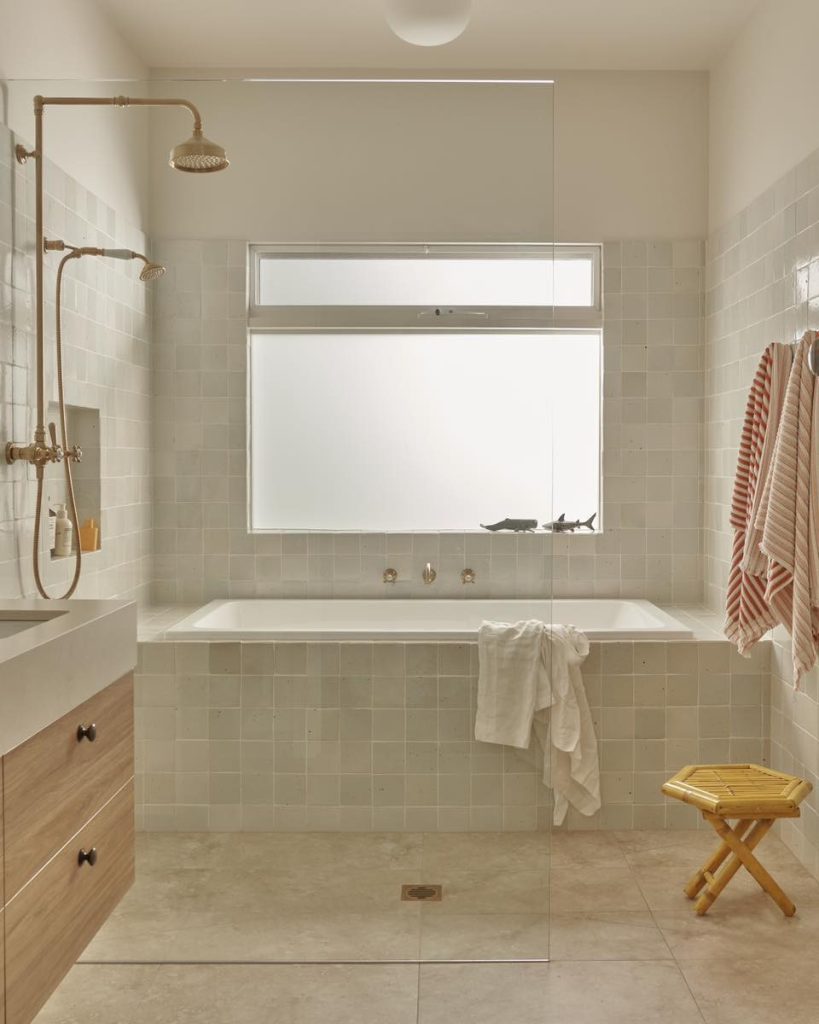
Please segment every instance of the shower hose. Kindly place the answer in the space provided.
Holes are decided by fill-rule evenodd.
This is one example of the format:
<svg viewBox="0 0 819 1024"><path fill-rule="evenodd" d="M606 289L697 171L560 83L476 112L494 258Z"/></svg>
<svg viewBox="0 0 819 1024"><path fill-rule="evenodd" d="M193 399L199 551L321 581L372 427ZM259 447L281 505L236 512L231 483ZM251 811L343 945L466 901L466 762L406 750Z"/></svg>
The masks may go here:
<svg viewBox="0 0 819 1024"><path fill-rule="evenodd" d="M68 452L67 421L64 392L62 345L62 301L61 296L63 272L67 262L80 256L79 252L71 251L61 259L57 272L56 283L56 369L61 439L66 486L71 519L74 528L75 562L73 578L66 592L55 599L66 599L72 596L76 589L81 575L82 557L78 518L71 465L72 459ZM35 581L38 591L43 598L52 599L52 595L47 592L40 574L40 559L41 555L40 542L45 466L37 466L37 487L33 547L33 568Z"/></svg>

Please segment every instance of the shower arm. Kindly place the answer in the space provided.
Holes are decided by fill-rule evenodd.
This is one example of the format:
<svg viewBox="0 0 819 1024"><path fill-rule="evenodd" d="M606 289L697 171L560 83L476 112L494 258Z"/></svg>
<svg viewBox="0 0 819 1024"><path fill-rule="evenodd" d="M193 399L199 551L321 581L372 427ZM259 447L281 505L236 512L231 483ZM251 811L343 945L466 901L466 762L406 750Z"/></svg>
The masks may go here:
<svg viewBox="0 0 819 1024"><path fill-rule="evenodd" d="M39 477L48 463L58 461L57 445L46 443L44 380L44 258L45 248L43 208L44 204L43 187L44 172L43 125L44 110L47 105L62 106L174 106L186 108L194 118L194 135L202 132L202 119L198 109L192 102L179 98L133 98L124 96L106 97L48 97L37 95L34 99L35 133L35 149L28 151L21 145L16 146L16 157L19 163L24 163L30 158L35 159L35 315L37 418L33 444L22 446L9 443L6 447L6 460L10 463L20 460L33 464Z"/></svg>
<svg viewBox="0 0 819 1024"><path fill-rule="evenodd" d="M82 106L114 106L118 107L139 106L173 106L184 107L190 111L194 119L194 131L202 131L202 120L198 108L190 101L180 98L151 98L131 97L120 95L112 97L51 97L35 96L34 101L35 117L42 112L45 105Z"/></svg>

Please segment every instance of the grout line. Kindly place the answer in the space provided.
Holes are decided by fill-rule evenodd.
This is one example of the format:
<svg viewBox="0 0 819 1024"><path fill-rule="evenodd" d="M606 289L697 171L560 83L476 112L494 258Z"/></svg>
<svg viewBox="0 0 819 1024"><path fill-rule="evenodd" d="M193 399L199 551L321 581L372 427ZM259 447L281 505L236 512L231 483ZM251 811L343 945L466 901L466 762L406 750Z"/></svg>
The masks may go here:
<svg viewBox="0 0 819 1024"><path fill-rule="evenodd" d="M688 991L702 1021L708 1023L705 1014L691 987L680 962L674 953L669 943L664 930L658 923L654 910L644 891L639 874L633 867L624 847L619 838L615 837L616 841L620 847L629 870L643 898L652 921L669 953L670 957L677 969Z"/></svg>

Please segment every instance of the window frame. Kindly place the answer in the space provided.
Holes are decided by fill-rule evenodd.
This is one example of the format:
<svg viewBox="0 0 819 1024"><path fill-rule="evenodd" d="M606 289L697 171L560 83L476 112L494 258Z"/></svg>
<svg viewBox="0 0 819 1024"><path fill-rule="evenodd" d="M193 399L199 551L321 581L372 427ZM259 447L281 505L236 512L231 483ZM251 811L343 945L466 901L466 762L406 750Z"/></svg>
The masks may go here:
<svg viewBox="0 0 819 1024"><path fill-rule="evenodd" d="M284 333L329 334L361 333L404 334L416 331L427 333L571 333L596 332L600 335L599 424L598 459L599 503L593 536L604 531L603 429L605 400L603 385L605 340L603 334L602 243L515 243L429 244L342 243L336 244L249 244L247 344L249 353L252 335ZM271 306L258 303L261 262L266 256L328 258L446 257L455 258L531 258L539 253L550 257L591 259L592 269L592 304L588 306L479 306L457 309L442 317L434 316L434 306ZM253 459L251 362L247 360L247 529L249 534L286 533L333 533L350 531L255 527L253 523ZM418 530L422 533L448 531Z"/></svg>
<svg viewBox="0 0 819 1024"><path fill-rule="evenodd" d="M327 331L381 330L420 331L452 330L541 330L558 324L563 328L602 328L602 246L596 243L582 244L489 243L485 244L355 244L275 245L255 244L250 246L248 324L252 332L284 330ZM538 256L592 260L592 304L588 306L507 306L485 305L456 308L444 316L435 316L433 306L270 306L259 303L261 264L265 257L383 259L393 257L479 259L531 259Z"/></svg>

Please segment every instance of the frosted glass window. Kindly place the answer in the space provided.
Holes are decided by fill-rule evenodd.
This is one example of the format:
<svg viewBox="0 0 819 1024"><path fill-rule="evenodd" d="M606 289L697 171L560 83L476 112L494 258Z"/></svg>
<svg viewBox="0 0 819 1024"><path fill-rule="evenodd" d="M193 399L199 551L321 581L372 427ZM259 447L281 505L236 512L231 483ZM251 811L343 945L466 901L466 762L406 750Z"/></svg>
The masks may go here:
<svg viewBox="0 0 819 1024"><path fill-rule="evenodd" d="M385 333L251 333L250 345L251 447L251 526L253 530L412 531L474 530L505 517L536 518L540 524L563 511L569 519L586 518L599 510L601 334L598 330L577 332Z"/></svg>
<svg viewBox="0 0 819 1024"><path fill-rule="evenodd" d="M484 306L527 307L548 306L590 307L595 303L595 270L593 257L484 258L320 257L261 255L259 257L257 306Z"/></svg>

